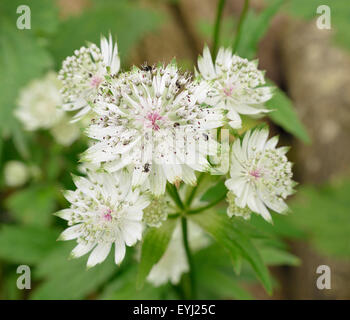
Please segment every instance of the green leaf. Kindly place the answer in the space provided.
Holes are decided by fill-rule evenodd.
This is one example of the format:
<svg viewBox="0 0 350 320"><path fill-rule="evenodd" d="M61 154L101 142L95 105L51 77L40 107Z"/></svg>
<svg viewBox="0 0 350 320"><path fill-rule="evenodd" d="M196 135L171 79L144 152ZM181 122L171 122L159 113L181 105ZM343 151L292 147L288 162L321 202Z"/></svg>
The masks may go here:
<svg viewBox="0 0 350 320"><path fill-rule="evenodd" d="M31 29L19 30L19 32L30 33L34 35L43 35L50 34L54 33L57 29L58 25L58 8L56 5L55 1L45 0L2 0L0 4L0 14L5 17L10 21L12 25L16 26L17 19L25 12L17 13L17 8L22 5L26 5L30 8L31 24Z"/></svg>
<svg viewBox="0 0 350 320"><path fill-rule="evenodd" d="M52 186L40 185L35 185L16 192L6 199L6 205L16 219L22 223L43 226L47 226L50 222L52 217L52 213L55 212L56 204L56 188Z"/></svg>
<svg viewBox="0 0 350 320"><path fill-rule="evenodd" d="M89 294L93 294L117 272L119 267L114 263L114 259L112 254L101 264L87 270L86 265L88 254L84 258L74 259L68 259L70 252L77 243L64 243L56 244L56 248L41 261L34 273L35 278L43 278L46 280L31 294L31 299L81 299L86 298Z"/></svg>
<svg viewBox="0 0 350 320"><path fill-rule="evenodd" d="M301 188L291 205L293 212L287 219L306 233L310 242L320 253L337 257L346 258L350 258L350 242L348 241L350 232L349 214L350 200L349 196L350 192L350 180L344 180L317 188L313 186L305 186Z"/></svg>
<svg viewBox="0 0 350 320"><path fill-rule="evenodd" d="M145 34L155 29L160 24L160 16L153 11L146 9L142 9L124 1L105 1L99 5L95 5L78 16L69 18L61 23L60 28L60 33L53 39L52 48L52 52L59 64L68 56L72 55L74 51L82 46L85 46L87 41L99 44L101 35L107 36L110 31L116 38L118 45L118 50L121 56L122 64L124 64L129 52Z"/></svg>
<svg viewBox="0 0 350 320"><path fill-rule="evenodd" d="M237 50L237 54L248 59L252 59L256 56L257 48L259 42L263 37L266 33L269 27L270 22L285 1L286 0L274 0L271 4L266 7L259 15L255 14L253 10L248 11L246 18L242 27L242 31L243 37L241 37Z"/></svg>
<svg viewBox="0 0 350 320"><path fill-rule="evenodd" d="M136 265L131 265L124 271L120 274L115 277L106 287L99 298L101 299L114 300L140 300L161 299L162 288L156 288L146 282L142 290L137 290L136 285L137 269Z"/></svg>
<svg viewBox="0 0 350 320"><path fill-rule="evenodd" d="M282 265L299 266L301 263L300 259L294 255L284 250L277 248L275 248L270 246L268 247L263 247L259 248L259 251L265 263L270 266L278 265Z"/></svg>
<svg viewBox="0 0 350 320"><path fill-rule="evenodd" d="M268 108L272 110L268 115L273 121L284 129L288 132L294 135L305 143L310 144L311 140L305 128L299 119L294 109L291 101L284 92L277 88L276 88L273 96L270 100L265 103Z"/></svg>
<svg viewBox="0 0 350 320"><path fill-rule="evenodd" d="M27 84L29 80L39 77L53 64L50 56L46 50L33 35L32 33L21 30L15 28L15 21L10 21L7 17L0 16L0 68L1 72L0 83L1 90L0 101L0 133L1 139L14 135L14 141L19 151L21 151L23 156L27 156L24 136L21 132L21 125L14 116L13 112L16 106L16 100L20 89Z"/></svg>
<svg viewBox="0 0 350 320"><path fill-rule="evenodd" d="M224 214L213 211L209 211L199 214L190 215L189 218L196 223L206 231L219 243L226 248L233 258L238 249L240 254L250 263L258 278L264 286L268 293L272 293L272 286L270 277L267 269L259 253L252 243L250 239L238 229L234 223L234 220L231 220Z"/></svg>
<svg viewBox="0 0 350 320"><path fill-rule="evenodd" d="M141 260L139 266L137 277L137 287L142 288L146 278L154 265L160 260L166 250L173 233L177 220L175 219L168 219L158 228L149 228L146 232L143 238L142 248L141 255Z"/></svg>
<svg viewBox="0 0 350 320"><path fill-rule="evenodd" d="M227 257L227 253L223 247L216 243L212 243L209 247L205 248L194 254L194 263L196 267L196 275L199 288L200 299L229 299L233 298L238 299L252 299L250 293L242 288L239 283L242 279L237 277L232 271L232 264Z"/></svg>
<svg viewBox="0 0 350 320"><path fill-rule="evenodd" d="M23 264L35 264L44 258L57 243L56 241L58 234L56 230L31 226L19 226L3 225L0 230L0 258L12 263Z"/></svg>
<svg viewBox="0 0 350 320"><path fill-rule="evenodd" d="M217 184L212 187L211 187L205 192L201 198L201 201L204 201L211 202L223 196L227 193L227 189L224 183L224 181L219 181Z"/></svg>

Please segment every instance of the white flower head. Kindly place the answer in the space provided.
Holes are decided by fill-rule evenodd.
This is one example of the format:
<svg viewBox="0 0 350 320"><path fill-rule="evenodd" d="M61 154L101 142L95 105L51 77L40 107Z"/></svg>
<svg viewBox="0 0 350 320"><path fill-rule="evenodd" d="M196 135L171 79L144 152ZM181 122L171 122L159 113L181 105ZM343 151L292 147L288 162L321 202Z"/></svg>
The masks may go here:
<svg viewBox="0 0 350 320"><path fill-rule="evenodd" d="M150 205L146 208L144 209L143 220L149 227L161 227L163 220L164 222L167 218L169 213L173 212L176 210L170 199L165 195L162 196L157 197L151 196L150 199Z"/></svg>
<svg viewBox="0 0 350 320"><path fill-rule="evenodd" d="M276 136L268 140L268 128L262 128L248 131L244 136L242 143L239 138L233 143L231 157L230 178L225 182L226 186L236 197L235 202L238 207L243 208L248 208L252 211L259 214L268 221L272 221L268 208L280 213L286 212L288 208L284 200L295 191L293 189L296 183L292 179L292 165L285 155L288 151L288 147L282 147L276 148L278 137Z"/></svg>
<svg viewBox="0 0 350 320"><path fill-rule="evenodd" d="M111 249L113 242L115 246L115 263L120 264L125 256L126 246L132 246L142 237L142 222L143 210L149 203L148 199L137 190L132 191L129 176L126 172L120 172L112 174L88 172L88 178L80 177L74 177L74 181L77 188L75 191L67 191L64 196L71 204L70 208L59 211L56 215L68 221L69 227L60 236L59 240L66 240L77 239L78 245L72 250L72 257L79 257L91 251L87 264L90 267L102 262L106 259Z"/></svg>
<svg viewBox="0 0 350 320"><path fill-rule="evenodd" d="M34 80L21 90L17 101L18 107L15 111L15 115L23 124L26 130L32 131L40 129L48 129L50 128L60 121L64 113L64 111L58 108L62 103L60 91L61 84L57 79L57 75L53 72L48 72L43 78Z"/></svg>
<svg viewBox="0 0 350 320"><path fill-rule="evenodd" d="M164 194L167 179L170 183L178 183L182 181L192 185L196 183L194 170L203 171L208 170L210 166L206 156L216 154L218 146L211 129L222 126L222 111L201 104L207 96L208 85L204 82L196 83L180 73L174 62L166 66L134 68L129 72L121 74L102 85L94 109L97 115L87 131L88 136L96 140L96 144L87 150L82 160L97 163L105 162L104 168L111 173L125 166L130 166L133 173L132 182L133 186L140 186L149 178L151 192L157 195Z"/></svg>
<svg viewBox="0 0 350 320"><path fill-rule="evenodd" d="M18 187L23 185L28 181L30 174L29 169L23 162L15 160L7 161L4 167L4 177L6 185L7 185L11 187Z"/></svg>
<svg viewBox="0 0 350 320"><path fill-rule="evenodd" d="M231 49L220 48L214 65L208 46L206 46L203 52L203 56L198 57L198 68L201 76L207 81L212 82L212 87L209 93L208 104L214 106L227 110L227 116L230 126L236 129L241 127L242 122L239 114L254 116L271 111L263 107L265 102L271 99L272 95L272 88L264 86L265 84L264 73L257 69L257 65L256 61L249 61L236 55L233 55Z"/></svg>
<svg viewBox="0 0 350 320"><path fill-rule="evenodd" d="M159 286L165 284L169 281L175 285L180 282L182 274L189 271L189 267L183 242L182 235L181 225L179 222L174 231L172 237L166 250L161 259L153 267L146 280L155 286ZM209 241L202 229L192 222L188 222L189 234L189 240L190 248L195 252L209 245Z"/></svg>
<svg viewBox="0 0 350 320"><path fill-rule="evenodd" d="M59 73L59 78L63 84L62 92L64 105L63 108L67 111L77 111L72 121L77 121L87 114L90 110L97 93L100 84L105 80L105 76L118 74L120 67L120 61L117 44L112 42L112 36L109 34L109 41L105 37L101 37L101 48L98 48L95 44L91 44L87 47L82 47L78 50L75 50L74 55L65 59L62 65L62 68Z"/></svg>

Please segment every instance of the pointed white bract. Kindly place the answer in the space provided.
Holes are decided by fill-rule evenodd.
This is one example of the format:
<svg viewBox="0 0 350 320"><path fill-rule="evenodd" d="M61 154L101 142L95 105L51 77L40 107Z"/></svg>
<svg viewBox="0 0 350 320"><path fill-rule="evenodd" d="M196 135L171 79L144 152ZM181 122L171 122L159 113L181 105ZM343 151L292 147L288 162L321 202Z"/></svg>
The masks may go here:
<svg viewBox="0 0 350 320"><path fill-rule="evenodd" d="M133 172L132 183L133 187L141 185L148 179L151 192L156 195L161 195L165 193L166 180L173 184L182 181L189 184L195 184L196 180L194 170L204 171L209 169L208 155L213 155L217 153L217 147L216 138L210 130L221 126L223 117L221 110L200 105L207 97L208 85L203 82L195 82L180 73L174 62L166 66L134 68L129 72L123 73L102 84L99 91L94 110L97 115L87 131L88 136L96 140L96 144L89 148L83 156L82 160L94 163L104 163L104 168L110 172L115 172L126 166Z"/></svg>
<svg viewBox="0 0 350 320"><path fill-rule="evenodd" d="M230 177L225 184L235 197L235 203L239 208L248 209L259 214L268 221L272 221L268 208L276 212L281 213L286 212L288 208L284 200L295 191L293 189L295 183L292 179L291 164L285 155L289 148L284 147L276 148L278 137L274 137L268 140L268 128L247 131L242 141L238 139L233 143L231 158ZM230 206L228 215L242 215L242 211L236 213L231 211L234 207Z"/></svg>
<svg viewBox="0 0 350 320"><path fill-rule="evenodd" d="M124 172L120 172L112 174L88 172L88 178L74 176L74 182L77 188L75 191L67 191L64 196L71 204L70 208L59 211L56 215L68 221L69 227L60 236L59 240L67 240L76 239L78 244L72 251L72 257L79 257L91 251L87 264L89 268L105 260L114 244L115 248L115 263L120 264L125 256L126 246L132 246L142 237L142 225L143 209L149 204L149 200L137 190L132 191L130 176Z"/></svg>
<svg viewBox="0 0 350 320"><path fill-rule="evenodd" d="M205 47L203 53L198 59L198 67L200 75L207 81L212 83L208 99L205 101L210 105L226 110L227 121L231 127L236 129L242 127L241 115L257 116L270 111L264 107L264 103L272 98L272 91L270 87L262 86L265 85L264 72L257 70L257 63L254 61L251 62L236 55L233 55L231 49L220 48L214 64L208 47Z"/></svg>
<svg viewBox="0 0 350 320"><path fill-rule="evenodd" d="M175 229L169 244L164 254L157 264L154 265L146 280L155 286L159 286L169 282L175 285L179 283L181 278L182 274L189 271L189 267L182 238L181 224L179 223ZM189 241L191 250L197 251L209 245L209 240L205 235L201 228L189 221L188 226Z"/></svg>
<svg viewBox="0 0 350 320"><path fill-rule="evenodd" d="M90 111L100 85L108 75L114 75L118 73L120 68L120 57L119 59L117 44L113 42L110 34L108 39L101 37L100 49L95 44L91 44L87 47L82 47L78 50L75 50L74 55L66 58L59 73L59 79L63 82L62 94L64 103L63 107L65 111L76 111L72 121L77 121L86 115Z"/></svg>

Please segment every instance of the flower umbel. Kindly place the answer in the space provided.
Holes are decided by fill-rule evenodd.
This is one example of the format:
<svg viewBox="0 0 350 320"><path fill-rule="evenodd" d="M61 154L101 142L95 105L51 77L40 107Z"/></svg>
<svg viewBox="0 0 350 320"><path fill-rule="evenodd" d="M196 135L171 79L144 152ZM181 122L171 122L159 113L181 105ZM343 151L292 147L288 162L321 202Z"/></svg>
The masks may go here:
<svg viewBox="0 0 350 320"><path fill-rule="evenodd" d="M60 92L60 83L57 79L57 75L53 72L48 72L44 78L31 81L28 85L21 90L18 101L18 107L15 111L15 115L23 124L26 130L34 131L40 129L47 129L51 128L61 120L64 114L64 112L58 108L62 103Z"/></svg>
<svg viewBox="0 0 350 320"><path fill-rule="evenodd" d="M79 257L91 251L87 264L89 268L105 260L109 253L113 243L115 246L115 263L120 265L125 255L125 245L132 246L141 239L142 231L142 222L143 210L149 203L148 198L142 195L138 190L132 191L130 183L129 175L124 172L111 174L101 173L94 173L88 172L88 178L80 177L74 177L74 181L77 188L75 191L67 191L65 196L71 204L70 208L59 211L56 215L68 221L69 228L61 234L59 239L66 240L77 239L78 245L72 250L72 257Z"/></svg>
<svg viewBox="0 0 350 320"><path fill-rule="evenodd" d="M229 123L232 128L240 128L242 124L240 114L254 116L271 111L262 105L272 97L272 91L270 87L263 86L265 81L263 72L257 69L257 65L255 61L251 62L238 56L232 54L232 50L228 49L220 48L214 65L209 49L205 47L203 52L203 56L198 58L198 68L201 76L207 81L212 83L212 87L209 93L209 97L206 101L209 105L216 106L227 111L227 116Z"/></svg>
<svg viewBox="0 0 350 320"><path fill-rule="evenodd" d="M246 211L247 207L252 211L262 215L266 220L271 221L271 217L268 208L280 213L285 212L288 208L284 201L286 198L294 192L293 187L296 185L292 178L291 164L285 155L289 148L284 147L276 148L278 137L274 137L268 140L268 129L264 128L262 129L250 130L245 135L242 142L238 139L233 143L231 158L230 178L225 182L226 186L232 193L236 197L235 204Z"/></svg>
<svg viewBox="0 0 350 320"><path fill-rule="evenodd" d="M66 58L59 73L59 78L63 84L62 92L64 105L63 108L67 111L78 111L73 118L76 121L80 119L90 111L92 103L96 97L97 91L101 83L105 80L105 76L110 75L114 75L118 73L120 68L120 60L119 58L117 44L113 42L110 34L108 40L104 37L101 38L101 48L98 48L95 44L91 44L87 47L83 47L75 51L73 56Z"/></svg>
<svg viewBox="0 0 350 320"><path fill-rule="evenodd" d="M133 171L132 186L142 185L149 177L150 191L156 195L164 194L167 179L170 183L178 183L183 180L187 184L195 184L196 178L193 170L204 171L210 167L206 156L216 154L217 144L209 130L222 125L222 115L220 110L200 105L207 96L208 84L194 82L180 73L175 63L164 66L153 67L146 71L135 67L132 71L122 74L101 85L94 110L98 116L92 123L87 132L88 136L97 140L95 145L88 149L84 155L83 160L95 163L105 162L104 168L111 173L127 166Z"/></svg>

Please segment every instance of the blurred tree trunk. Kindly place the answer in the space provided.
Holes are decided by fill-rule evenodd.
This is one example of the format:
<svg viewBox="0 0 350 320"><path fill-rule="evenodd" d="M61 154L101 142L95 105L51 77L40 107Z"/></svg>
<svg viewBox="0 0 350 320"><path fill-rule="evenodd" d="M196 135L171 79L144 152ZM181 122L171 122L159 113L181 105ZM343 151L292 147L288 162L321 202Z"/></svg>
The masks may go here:
<svg viewBox="0 0 350 320"><path fill-rule="evenodd" d="M331 44L330 31L317 29L315 21L304 23L287 20L281 38L281 60L286 89L293 100L296 108L312 139L312 145L306 145L299 141L295 141L296 157L296 171L297 179L302 183L322 183L348 172L350 160L350 149L345 147L350 138L350 54ZM324 257L316 253L304 244L299 243L294 245L295 254L304 262L300 268L294 268L288 275L289 290L288 294L290 298L299 299L350 299L350 263ZM316 268L323 264L328 265L332 272L332 289L319 291L316 287Z"/></svg>

